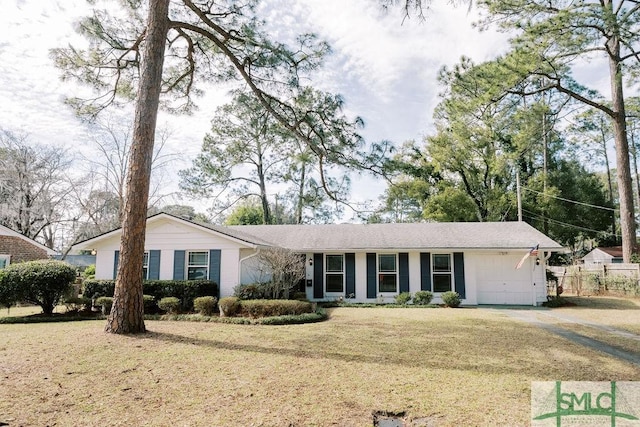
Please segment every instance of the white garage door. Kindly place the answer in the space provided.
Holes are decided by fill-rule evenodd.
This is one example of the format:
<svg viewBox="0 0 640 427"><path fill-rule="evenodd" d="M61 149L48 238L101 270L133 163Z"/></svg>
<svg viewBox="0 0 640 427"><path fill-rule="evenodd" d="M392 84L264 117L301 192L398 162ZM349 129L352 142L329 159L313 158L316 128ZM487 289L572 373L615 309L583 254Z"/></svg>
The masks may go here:
<svg viewBox="0 0 640 427"><path fill-rule="evenodd" d="M479 258L480 261L477 267L477 276L478 304L498 304L531 305L534 303L534 289L531 283L531 260L527 260L521 269L516 270L515 267L522 255L484 255Z"/></svg>

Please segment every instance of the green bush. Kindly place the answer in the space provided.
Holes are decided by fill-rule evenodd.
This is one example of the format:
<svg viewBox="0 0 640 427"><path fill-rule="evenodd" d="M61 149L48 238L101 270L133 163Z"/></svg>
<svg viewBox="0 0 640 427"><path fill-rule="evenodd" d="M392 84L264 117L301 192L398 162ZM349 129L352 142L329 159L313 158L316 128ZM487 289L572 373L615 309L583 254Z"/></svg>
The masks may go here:
<svg viewBox="0 0 640 427"><path fill-rule="evenodd" d="M460 296L457 292L451 291L447 291L449 292L444 292L441 297L444 304L449 307L454 307L454 308L459 306L461 302Z"/></svg>
<svg viewBox="0 0 640 427"><path fill-rule="evenodd" d="M600 293L613 292L611 293L625 295L636 296L640 295L640 290L637 279L633 277L628 277L616 275L611 275L602 279L601 281L604 286Z"/></svg>
<svg viewBox="0 0 640 427"><path fill-rule="evenodd" d="M23 301L40 306L46 315L51 315L55 307L65 295L69 293L76 278L76 270L65 262L54 260L38 260L12 264L5 268L0 276L0 294L4 300L3 304L19 301Z"/></svg>
<svg viewBox="0 0 640 427"><path fill-rule="evenodd" d="M83 278L86 279L95 279L95 272L96 268L95 264L91 264L86 267L82 273Z"/></svg>
<svg viewBox="0 0 640 427"><path fill-rule="evenodd" d="M293 300L245 300L240 302L240 314L246 317L256 318L276 316L293 315L298 315L312 312L312 304L308 302Z"/></svg>
<svg viewBox="0 0 640 427"><path fill-rule="evenodd" d="M195 311L196 311L202 315L206 316L210 316L214 313L217 303L217 298L212 296L205 296L194 299L193 303Z"/></svg>
<svg viewBox="0 0 640 427"><path fill-rule="evenodd" d="M115 280L100 280L92 279L90 280L85 280L84 285L83 296L92 299L102 297L113 297L115 285Z"/></svg>
<svg viewBox="0 0 640 427"><path fill-rule="evenodd" d="M91 308L91 299L83 297L68 297L63 300L67 313L76 313L80 311L85 311Z"/></svg>
<svg viewBox="0 0 640 427"><path fill-rule="evenodd" d="M226 297L220 299L218 303L219 308L221 317L233 317L239 312L240 308L240 301L238 297Z"/></svg>
<svg viewBox="0 0 640 427"><path fill-rule="evenodd" d="M145 294L143 297L144 313L147 314L153 314L158 312L157 307L156 301L154 296Z"/></svg>
<svg viewBox="0 0 640 427"><path fill-rule="evenodd" d="M176 297L164 297L158 301L158 307L162 310L170 314L174 314L178 312L180 305L180 299Z"/></svg>
<svg viewBox="0 0 640 427"><path fill-rule="evenodd" d="M395 297L395 300L396 304L404 305L408 303L411 299L411 293L409 292L402 292Z"/></svg>
<svg viewBox="0 0 640 427"><path fill-rule="evenodd" d="M0 270L0 306L3 306L9 309L20 301L21 295L18 281L13 281L3 278L5 269Z"/></svg>
<svg viewBox="0 0 640 427"><path fill-rule="evenodd" d="M167 297L177 297L180 301L180 311L186 312L193 311L193 300L198 297L218 294L218 287L215 282L207 280L178 281L170 280L148 280L143 282L143 290L144 294L153 296L157 300ZM115 287L115 280L86 280L85 285L84 297L95 298L101 296L113 296Z"/></svg>
<svg viewBox="0 0 640 427"><path fill-rule="evenodd" d="M101 307L101 310L104 315L109 315L113 304L113 297L109 297L103 296L102 297L98 297L95 301L95 305Z"/></svg>
<svg viewBox="0 0 640 427"><path fill-rule="evenodd" d="M327 315L325 309L319 309L318 311L310 313L305 313L298 315L291 315L277 316L264 318L259 320L259 323L265 325L275 325L298 324L319 322L327 319Z"/></svg>
<svg viewBox="0 0 640 427"><path fill-rule="evenodd" d="M267 284L253 283L249 284L237 285L234 289L234 296L242 300L266 299L269 293L269 289Z"/></svg>
<svg viewBox="0 0 640 427"><path fill-rule="evenodd" d="M433 298L433 296L432 292L428 291L418 291L414 294L413 301L414 305L429 305Z"/></svg>

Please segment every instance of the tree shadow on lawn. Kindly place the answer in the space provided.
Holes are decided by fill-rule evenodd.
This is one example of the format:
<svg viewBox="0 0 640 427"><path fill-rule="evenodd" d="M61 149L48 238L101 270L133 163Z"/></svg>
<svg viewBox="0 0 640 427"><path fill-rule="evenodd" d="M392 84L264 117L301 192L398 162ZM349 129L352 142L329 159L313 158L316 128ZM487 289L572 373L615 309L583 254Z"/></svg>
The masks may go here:
<svg viewBox="0 0 640 427"><path fill-rule="evenodd" d="M572 304L561 307L565 310L584 309L620 310L640 310L640 299L626 298L621 297L617 298L613 297L597 296L562 296L561 298L571 303Z"/></svg>
<svg viewBox="0 0 640 427"><path fill-rule="evenodd" d="M477 373L497 375L509 374L538 376L542 375L547 376L553 371L562 368L556 359L553 363L541 362L533 363L529 358L532 352L546 352L550 351L567 352L566 341L559 339L554 345L550 345L553 335L534 327L523 325L525 332L536 336L527 343L521 343L517 351L506 351L508 359L493 355L491 343L483 340L481 345L473 348L465 346L463 337L458 343L450 343L451 350L446 358L433 357L429 347L437 344L425 337L424 346L418 354L415 350L406 352L393 347L393 343L380 342L380 352L376 353L354 352L353 346L350 353L315 349L308 346L301 348L273 347L252 344L234 343L217 340L190 337L172 333L148 331L144 334L133 336L143 339L155 340L169 343L184 344L217 350L227 350L270 355L318 360L327 359L348 363L376 364L386 366L393 365L409 368L420 368L467 371ZM466 330L470 341L473 334L477 336L477 331ZM451 334L442 333L440 339L447 339ZM567 358L566 362L567 366L576 362ZM540 346L541 341L546 344L545 348ZM324 348L332 348L328 342ZM456 334L463 333L458 330Z"/></svg>

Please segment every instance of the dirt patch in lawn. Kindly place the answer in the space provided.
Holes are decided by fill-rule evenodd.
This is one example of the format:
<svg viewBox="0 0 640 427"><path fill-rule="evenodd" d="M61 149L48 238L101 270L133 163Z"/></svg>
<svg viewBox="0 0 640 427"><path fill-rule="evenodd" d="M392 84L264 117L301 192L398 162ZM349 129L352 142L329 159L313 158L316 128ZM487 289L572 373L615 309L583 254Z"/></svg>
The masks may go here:
<svg viewBox="0 0 640 427"><path fill-rule="evenodd" d="M103 333L104 321L50 324L0 325L0 381L0 421L15 425L97 425L284 426L371 426L373 411L404 413L407 418L437 420L437 425L525 425L529 423L531 380L640 380L640 369L495 312L471 309L435 309L335 308L326 322L302 325L268 326L146 321L149 333L138 336L117 336Z"/></svg>

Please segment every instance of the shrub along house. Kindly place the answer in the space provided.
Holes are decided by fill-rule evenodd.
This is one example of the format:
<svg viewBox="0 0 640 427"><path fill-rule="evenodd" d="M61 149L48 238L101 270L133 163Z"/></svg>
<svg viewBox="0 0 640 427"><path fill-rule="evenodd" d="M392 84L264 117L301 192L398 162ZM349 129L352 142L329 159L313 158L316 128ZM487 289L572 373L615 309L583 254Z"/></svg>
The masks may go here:
<svg viewBox="0 0 640 427"><path fill-rule="evenodd" d="M303 285L309 299L315 301L350 299L356 302L390 302L400 292L433 291L435 303L443 292L453 290L461 295L463 304L505 304L536 305L546 300L545 261L552 252L564 251L562 246L524 222L474 223L353 224L222 226L197 223L163 213L148 217L143 271L146 279L175 280L209 279L219 284L221 297L232 295L235 285L255 282L259 275L256 260L260 251L275 247L290 249L305 257L306 279ZM121 230L117 229L74 245L74 249L96 250L96 279L113 279L117 270ZM515 266L526 256L520 269ZM529 252L537 245L537 253Z"/></svg>
<svg viewBox="0 0 640 427"><path fill-rule="evenodd" d="M0 269L4 268L12 263L42 259L46 259L57 254L55 251L27 237L4 226L0 225Z"/></svg>

